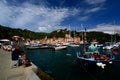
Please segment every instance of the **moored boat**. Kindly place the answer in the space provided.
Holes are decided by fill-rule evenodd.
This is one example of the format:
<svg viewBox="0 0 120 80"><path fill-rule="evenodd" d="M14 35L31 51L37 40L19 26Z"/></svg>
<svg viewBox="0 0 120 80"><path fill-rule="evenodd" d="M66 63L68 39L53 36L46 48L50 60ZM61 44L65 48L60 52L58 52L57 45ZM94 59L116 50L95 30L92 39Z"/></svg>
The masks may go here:
<svg viewBox="0 0 120 80"><path fill-rule="evenodd" d="M30 46L26 47L26 49L39 49L39 47L35 46Z"/></svg>
<svg viewBox="0 0 120 80"><path fill-rule="evenodd" d="M25 48L27 49L39 49L39 46L35 45L30 45Z"/></svg>
<svg viewBox="0 0 120 80"><path fill-rule="evenodd" d="M118 55L120 52L120 51L119 47L115 47L115 45L111 50L114 55Z"/></svg>
<svg viewBox="0 0 120 80"><path fill-rule="evenodd" d="M59 50L66 49L68 47L66 46L56 46L52 48L54 49L52 50Z"/></svg>
<svg viewBox="0 0 120 80"><path fill-rule="evenodd" d="M84 65L86 67L100 67L104 69L105 67L106 66L110 64L112 64L112 63L115 58L113 54L109 53L104 54L104 55L99 53L99 51L95 49L98 49L94 47L95 48L90 49L91 51L84 52L83 55L80 55L77 51L76 53L79 64ZM89 48L91 48L90 46Z"/></svg>
<svg viewBox="0 0 120 80"><path fill-rule="evenodd" d="M79 47L79 44L70 44L69 47Z"/></svg>

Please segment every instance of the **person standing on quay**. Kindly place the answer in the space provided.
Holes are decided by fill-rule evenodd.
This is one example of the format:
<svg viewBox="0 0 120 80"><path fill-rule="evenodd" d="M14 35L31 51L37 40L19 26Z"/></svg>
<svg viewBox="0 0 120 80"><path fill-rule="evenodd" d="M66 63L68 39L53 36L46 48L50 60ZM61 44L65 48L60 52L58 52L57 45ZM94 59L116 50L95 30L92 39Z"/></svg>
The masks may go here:
<svg viewBox="0 0 120 80"><path fill-rule="evenodd" d="M13 51L12 52L11 56L12 60L12 64L15 64L13 65L16 66L17 66L17 62L20 54L21 55L24 51L22 51L20 50L20 46L16 46L15 50ZM10 65L12 66L14 66L12 65Z"/></svg>

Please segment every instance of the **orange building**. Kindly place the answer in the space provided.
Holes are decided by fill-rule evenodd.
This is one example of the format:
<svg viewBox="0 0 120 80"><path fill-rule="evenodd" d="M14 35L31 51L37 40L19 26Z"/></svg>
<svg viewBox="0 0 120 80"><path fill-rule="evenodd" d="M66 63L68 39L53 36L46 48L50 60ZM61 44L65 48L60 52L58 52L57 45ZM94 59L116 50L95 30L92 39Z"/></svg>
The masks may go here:
<svg viewBox="0 0 120 80"><path fill-rule="evenodd" d="M80 44L80 40L81 42L80 37L76 37L75 39L74 37L74 43L79 44Z"/></svg>

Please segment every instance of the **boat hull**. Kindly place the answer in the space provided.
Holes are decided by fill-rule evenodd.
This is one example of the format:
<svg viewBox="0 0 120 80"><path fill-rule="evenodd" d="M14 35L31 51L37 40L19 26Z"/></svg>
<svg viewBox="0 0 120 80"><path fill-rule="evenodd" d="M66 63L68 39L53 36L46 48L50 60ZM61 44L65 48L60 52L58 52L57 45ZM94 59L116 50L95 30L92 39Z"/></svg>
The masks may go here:
<svg viewBox="0 0 120 80"><path fill-rule="evenodd" d="M106 61L100 60L96 60L92 61L79 58L77 58L78 64L80 64L80 66L89 67L90 68L94 67L98 67L97 64L97 63L101 63L106 65L107 66L111 64L112 60Z"/></svg>
<svg viewBox="0 0 120 80"><path fill-rule="evenodd" d="M39 49L39 47L26 47L26 49L30 50Z"/></svg>
<svg viewBox="0 0 120 80"><path fill-rule="evenodd" d="M56 47L53 47L54 52L55 51L58 50L62 50L67 48L67 46L60 46Z"/></svg>
<svg viewBox="0 0 120 80"><path fill-rule="evenodd" d="M89 67L99 67L104 68L104 67L109 65L113 63L112 62L115 58L115 57L111 55L109 59L108 60L102 59L96 59L93 57L88 58L87 56L87 58L83 56L81 58L78 54L77 52L77 60L79 65L80 63L80 66Z"/></svg>

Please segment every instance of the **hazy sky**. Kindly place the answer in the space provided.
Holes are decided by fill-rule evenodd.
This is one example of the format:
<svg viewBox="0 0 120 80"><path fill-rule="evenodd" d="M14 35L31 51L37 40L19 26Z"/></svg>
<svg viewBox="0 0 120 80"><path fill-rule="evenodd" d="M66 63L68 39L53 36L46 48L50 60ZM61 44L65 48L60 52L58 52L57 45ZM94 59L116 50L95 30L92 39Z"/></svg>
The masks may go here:
<svg viewBox="0 0 120 80"><path fill-rule="evenodd" d="M87 28L87 31L101 31L111 33L116 32L120 32L120 0L0 0L0 24L6 26L12 27L13 28L17 28L26 29L37 32L50 32L57 29L62 29L67 28L71 30L75 30L80 31L85 29L83 28Z"/></svg>

